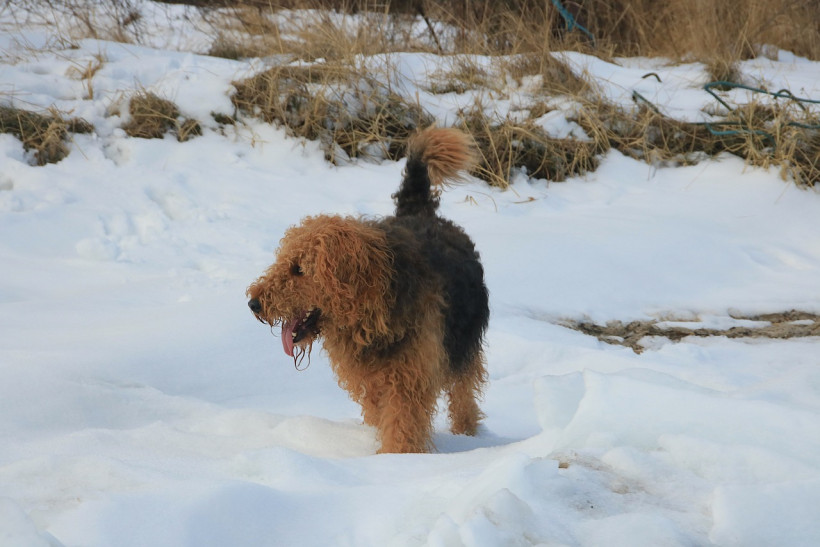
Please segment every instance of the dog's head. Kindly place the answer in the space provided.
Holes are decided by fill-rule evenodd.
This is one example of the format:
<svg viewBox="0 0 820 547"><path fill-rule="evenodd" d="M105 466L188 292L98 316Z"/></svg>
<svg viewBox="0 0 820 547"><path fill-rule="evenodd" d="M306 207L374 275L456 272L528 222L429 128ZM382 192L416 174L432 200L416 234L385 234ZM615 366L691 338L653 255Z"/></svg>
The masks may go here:
<svg viewBox="0 0 820 547"><path fill-rule="evenodd" d="M320 335L341 335L360 345L369 345L377 335L388 333L388 312L394 298L391 293L392 257L382 232L372 226L355 219L336 216L306 217L300 225L288 229L283 237L273 265L247 289L248 304L257 319L272 326L281 324L283 351L296 360L308 350Z"/></svg>

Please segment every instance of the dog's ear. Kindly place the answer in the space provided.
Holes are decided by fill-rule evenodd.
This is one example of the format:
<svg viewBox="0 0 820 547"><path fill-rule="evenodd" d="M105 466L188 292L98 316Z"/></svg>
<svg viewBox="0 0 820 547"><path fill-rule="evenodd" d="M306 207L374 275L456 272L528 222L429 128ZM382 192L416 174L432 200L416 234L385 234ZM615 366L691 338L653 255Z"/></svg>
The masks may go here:
<svg viewBox="0 0 820 547"><path fill-rule="evenodd" d="M336 216L321 216L304 220L304 225L312 225L314 253L313 277L322 292L323 312L332 315L335 322L350 329L356 344L369 345L377 336L389 336L391 331L388 325L390 307L395 299L391 289L392 267L393 260L383 232L356 219Z"/></svg>

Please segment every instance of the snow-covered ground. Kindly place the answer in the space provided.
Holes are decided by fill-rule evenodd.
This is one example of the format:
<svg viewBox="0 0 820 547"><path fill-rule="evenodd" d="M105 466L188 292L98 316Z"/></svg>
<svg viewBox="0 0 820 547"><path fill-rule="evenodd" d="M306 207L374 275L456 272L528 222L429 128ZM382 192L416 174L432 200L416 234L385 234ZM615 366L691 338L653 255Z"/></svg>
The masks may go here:
<svg viewBox="0 0 820 547"><path fill-rule="evenodd" d="M596 172L560 184L518 177L509 191L497 191L476 180L444 194L441 212L465 227L481 251L491 295L485 423L477 438L450 435L443 417L437 421L436 454L376 455L375 431L361 424L359 410L336 385L324 356L315 351L309 369L298 373L273 336L247 310L244 289L268 265L284 229L310 213L388 215L404 162L360 163L337 168L325 162L318 144L286 138L285 131L256 122L219 129L209 113L230 113L231 81L263 68L264 61L230 61L173 50L83 39L75 49L49 38L48 29L16 23L0 32L0 101L31 109L53 106L94 123L95 134L74 136L70 155L59 163L37 168L14 136L0 134L0 546L503 545L819 545L820 536L820 342L816 337L791 340L692 338L676 343L655 339L641 355L560 326L562 320L694 320L730 325L729 315L798 310L820 313L820 197L729 155L680 169L649 166L611 151ZM567 58L591 75L612 100L627 104L633 88L680 119L703 119L705 73L700 65L665 66L656 60L626 59L617 65L574 54ZM156 91L205 124L204 135L188 141L129 139L114 108L136 87ZM745 77L804 96L820 98L820 65L780 52L779 60L758 59L741 65ZM443 122L474 96L431 95L424 81L442 59L410 54L393 58L404 87ZM93 79L93 97L77 73L97 56L104 61ZM500 111L511 111L527 90L525 83L494 103ZM554 113L544 124L559 133L574 129ZM661 82L640 77L648 71L661 72Z"/></svg>

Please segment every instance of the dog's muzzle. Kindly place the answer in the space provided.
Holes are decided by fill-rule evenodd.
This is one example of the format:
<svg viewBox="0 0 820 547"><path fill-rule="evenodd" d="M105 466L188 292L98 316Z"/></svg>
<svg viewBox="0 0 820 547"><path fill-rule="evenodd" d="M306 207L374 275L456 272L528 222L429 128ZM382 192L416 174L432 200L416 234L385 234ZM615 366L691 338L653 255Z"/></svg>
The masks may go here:
<svg viewBox="0 0 820 547"><path fill-rule="evenodd" d="M254 314L259 314L262 310L262 305L260 301L259 300L254 298L248 301L248 305L250 309Z"/></svg>

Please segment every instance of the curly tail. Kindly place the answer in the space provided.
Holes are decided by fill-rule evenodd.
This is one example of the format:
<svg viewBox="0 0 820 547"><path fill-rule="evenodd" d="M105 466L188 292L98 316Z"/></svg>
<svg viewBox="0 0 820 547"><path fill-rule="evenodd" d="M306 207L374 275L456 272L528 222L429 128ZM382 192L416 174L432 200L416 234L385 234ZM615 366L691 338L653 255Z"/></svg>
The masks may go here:
<svg viewBox="0 0 820 547"><path fill-rule="evenodd" d="M414 136L408 144L407 161L403 179L397 192L393 195L396 205L395 216L418 215L434 215L439 205L438 189L452 183L461 181L463 177L460 171L471 169L478 162L472 141L466 133L453 128L442 128L430 127Z"/></svg>

